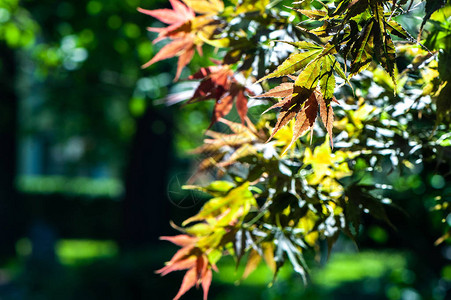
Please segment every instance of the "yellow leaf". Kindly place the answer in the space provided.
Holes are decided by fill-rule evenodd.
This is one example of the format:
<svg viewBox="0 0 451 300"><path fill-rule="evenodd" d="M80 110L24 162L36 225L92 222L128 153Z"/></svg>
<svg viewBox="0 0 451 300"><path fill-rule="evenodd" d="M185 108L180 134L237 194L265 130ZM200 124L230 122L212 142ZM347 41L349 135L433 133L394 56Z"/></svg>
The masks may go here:
<svg viewBox="0 0 451 300"><path fill-rule="evenodd" d="M223 11L224 9L224 5L222 1L218 0L183 0L183 2L197 13L202 14L216 14Z"/></svg>
<svg viewBox="0 0 451 300"><path fill-rule="evenodd" d="M281 146L283 147L280 153L282 153L282 157L287 154L287 149L289 146L291 144L290 148L292 154L294 154L294 152L296 148L296 143L290 144L293 137L294 119L292 119L287 125L278 130L276 134L274 135L274 139L276 139L276 141L275 145L277 146Z"/></svg>
<svg viewBox="0 0 451 300"><path fill-rule="evenodd" d="M197 247L201 249L213 249L217 247L221 241L223 237L227 232L224 228L215 228L212 234L206 236L201 238L196 244Z"/></svg>
<svg viewBox="0 0 451 300"><path fill-rule="evenodd" d="M240 216L246 215L252 206L256 206L256 201L249 188L249 182L245 182L245 183L229 191L225 196L212 198L204 205L198 214L186 220L182 224L183 226L195 221L205 221L214 226L227 226L233 221L237 221Z"/></svg>
<svg viewBox="0 0 451 300"><path fill-rule="evenodd" d="M316 242L319 236L317 231L311 232L310 232L315 226L316 220L318 217L311 211L309 211L306 215L299 220L298 227L304 230L304 235L305 233L304 240L311 246L313 246Z"/></svg>
<svg viewBox="0 0 451 300"><path fill-rule="evenodd" d="M264 242L263 244L262 242L263 253L263 257L266 263L271 270L271 271L275 273L277 268L277 266L274 257L274 244L270 242Z"/></svg>
<svg viewBox="0 0 451 300"><path fill-rule="evenodd" d="M228 47L230 43L230 39L228 38L215 39L211 39L203 33L200 33L198 36L203 42L217 48L224 48Z"/></svg>
<svg viewBox="0 0 451 300"><path fill-rule="evenodd" d="M196 236L205 236L211 233L212 231L212 226L206 223L199 223L187 228L186 227L186 232L191 235Z"/></svg>
<svg viewBox="0 0 451 300"><path fill-rule="evenodd" d="M243 274L242 277L244 279L248 277L258 266L261 260L261 257L255 249L252 249L250 253L249 252L249 257Z"/></svg>

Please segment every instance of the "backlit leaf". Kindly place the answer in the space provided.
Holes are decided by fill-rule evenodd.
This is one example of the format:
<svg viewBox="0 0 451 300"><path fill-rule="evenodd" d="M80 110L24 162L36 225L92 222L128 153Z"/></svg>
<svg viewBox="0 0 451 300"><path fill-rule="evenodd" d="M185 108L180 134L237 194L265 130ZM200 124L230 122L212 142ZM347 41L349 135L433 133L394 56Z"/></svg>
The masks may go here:
<svg viewBox="0 0 451 300"><path fill-rule="evenodd" d="M216 101L211 122L209 127L211 127L215 122L229 113L232 108L233 104L233 99L232 95L226 95L226 96Z"/></svg>
<svg viewBox="0 0 451 300"><path fill-rule="evenodd" d="M171 0L171 4L174 9L163 9L149 10L138 8L139 12L149 15L167 24L184 23L194 17L194 12L180 2L176 0Z"/></svg>
<svg viewBox="0 0 451 300"><path fill-rule="evenodd" d="M316 44L310 42L304 41L291 42L285 41L279 41L277 42L282 42L304 50L317 50L322 49L324 48Z"/></svg>
<svg viewBox="0 0 451 300"><path fill-rule="evenodd" d="M222 197L217 197L210 200L204 205L198 214L184 221L182 225L185 225L195 221L206 219L216 223L219 222L224 226L228 225L228 220L235 218L246 213L250 209L250 205L255 205L255 199L249 189L249 183L245 183L231 190L230 190L228 194ZM222 215L226 211L228 212Z"/></svg>
<svg viewBox="0 0 451 300"><path fill-rule="evenodd" d="M382 51L380 59L381 60L381 64L389 75L390 75L392 79L396 86L395 70L396 66L396 50L393 42L391 38L388 34L384 34L385 40L383 44Z"/></svg>
<svg viewBox="0 0 451 300"><path fill-rule="evenodd" d="M195 285L197 281L197 277L196 270L197 269L193 268L189 270L188 270L185 275L182 282L181 286L177 294L174 298L174 300L176 300L178 299Z"/></svg>
<svg viewBox="0 0 451 300"><path fill-rule="evenodd" d="M186 38L176 39L171 42L163 47L151 60L142 66L142 68L146 68L155 63L156 62L169 58L173 57L180 53L181 52L187 52L182 50L185 50L188 44L188 47L191 43L191 42L189 37Z"/></svg>
<svg viewBox="0 0 451 300"><path fill-rule="evenodd" d="M211 269L207 269L207 271L203 275L202 280L203 296L203 300L207 300L208 296L208 294L212 279L212 271Z"/></svg>
<svg viewBox="0 0 451 300"><path fill-rule="evenodd" d="M399 23L393 20L388 21L390 22L386 22L387 28L388 30L391 34L396 36L410 41L414 41L415 40Z"/></svg>
<svg viewBox="0 0 451 300"><path fill-rule="evenodd" d="M245 120L247 115L248 107L247 105L248 101L247 97L244 94L244 93L243 89L241 89L237 88L239 89L236 93L236 108L240 117L242 124L245 124Z"/></svg>
<svg viewBox="0 0 451 300"><path fill-rule="evenodd" d="M295 82L295 86L302 87L310 90L315 88L320 78L321 64L321 60L316 60L311 63L300 73Z"/></svg>
<svg viewBox="0 0 451 300"><path fill-rule="evenodd" d="M202 14L216 14L224 10L224 5L222 1L218 0L182 0L185 4L196 12Z"/></svg>
<svg viewBox="0 0 451 300"><path fill-rule="evenodd" d="M324 18L327 14L327 12L326 11L318 10L308 10L298 9L297 11L306 16L310 19L317 20Z"/></svg>
<svg viewBox="0 0 451 300"><path fill-rule="evenodd" d="M333 68L332 68L335 62L335 58L331 55L327 55L323 61L322 65L320 83L320 87L322 94L324 98L329 99L333 97L333 95L335 88L335 77L333 73Z"/></svg>
<svg viewBox="0 0 451 300"><path fill-rule="evenodd" d="M371 56L373 44L373 37L372 33L374 22L370 20L365 26L363 31L360 36L354 44L351 50L351 54L353 55L353 59L351 62L351 76L352 76L364 70L369 65L372 60L372 56Z"/></svg>
<svg viewBox="0 0 451 300"><path fill-rule="evenodd" d="M292 74L302 69L318 55L322 51L318 49L316 50L311 50L306 52L294 54L290 55L275 71L269 74L257 81L260 82L267 79L284 76Z"/></svg>
<svg viewBox="0 0 451 300"><path fill-rule="evenodd" d="M248 260L243 274L242 277L244 279L246 278L257 268L261 261L261 257L258 252L254 249L252 249L249 254Z"/></svg>
<svg viewBox="0 0 451 300"><path fill-rule="evenodd" d="M317 99L319 106L320 110L320 114L322 122L326 128L328 134L330 139L331 145L333 148L333 135L332 131L333 127L334 115L332 105L331 107L332 98L325 98L321 95L317 93Z"/></svg>
<svg viewBox="0 0 451 300"><path fill-rule="evenodd" d="M283 98L289 96L293 91L293 83L287 82L285 82L275 87L269 91L265 93L260 95L254 96L254 98Z"/></svg>
<svg viewBox="0 0 451 300"><path fill-rule="evenodd" d="M300 105L295 99L291 98L289 101L285 102L285 103L281 108L281 109L279 113L277 122L274 128L268 141L272 139L275 134L292 119L295 117L299 110L300 109Z"/></svg>
<svg viewBox="0 0 451 300"><path fill-rule="evenodd" d="M163 236L159 238L162 240L166 240L171 242L179 246L185 247L186 246L194 243L196 239L196 238L190 236L183 234L185 235L169 236Z"/></svg>
<svg viewBox="0 0 451 300"><path fill-rule="evenodd" d="M213 99L216 101L211 122L209 128L216 122L228 114L232 109L234 101L236 101L236 107L243 124L245 123L247 112L247 95L252 93L242 85L238 83L234 76L234 72L227 66L214 66L210 67L204 68L189 77L189 79L202 79L194 94L187 102L186 104Z"/></svg>
<svg viewBox="0 0 451 300"><path fill-rule="evenodd" d="M288 148L290 148L293 143L306 131L312 128L315 122L317 116L318 110L318 103L316 99L315 93L312 92L307 100L303 105L302 109L299 112L296 117L292 140Z"/></svg>

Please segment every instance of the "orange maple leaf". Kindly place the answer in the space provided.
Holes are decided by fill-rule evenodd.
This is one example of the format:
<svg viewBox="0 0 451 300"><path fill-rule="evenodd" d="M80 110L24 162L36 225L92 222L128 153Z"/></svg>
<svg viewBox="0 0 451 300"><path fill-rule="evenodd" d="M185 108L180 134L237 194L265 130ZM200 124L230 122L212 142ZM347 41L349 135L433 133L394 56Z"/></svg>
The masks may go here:
<svg viewBox="0 0 451 300"><path fill-rule="evenodd" d="M194 54L195 40L192 32L191 31L191 20L194 19L195 15L194 11L190 8L177 0L170 0L173 9L163 9L149 10L138 8L140 12L154 17L164 23L169 24L169 26L165 28L155 28L149 27L148 30L159 33L158 38L153 41L155 43L165 38L171 38L173 41L166 45L148 62L141 67L145 68L148 67L156 62L176 56L178 56L177 72L174 80L178 79L184 66L186 66L191 60Z"/></svg>
<svg viewBox="0 0 451 300"><path fill-rule="evenodd" d="M217 270L216 266L210 263L207 255L202 252L196 245L198 238L187 235L179 235L175 236L166 236L160 237L160 239L169 241L177 245L182 247L162 269L156 271L157 274L161 274L163 276L173 271L188 269L184 277L180 288L177 294L173 300L177 300L190 289L196 285L198 287L201 283L204 294L204 300L207 300L209 288L212 280L212 269Z"/></svg>
<svg viewBox="0 0 451 300"><path fill-rule="evenodd" d="M169 58L177 56L178 58L177 70L174 82L179 78L182 70L191 60L196 49L201 56L202 54L202 47L203 41L200 35L205 39L212 34L217 25L212 25L213 19L210 14L196 17L195 11L188 6L177 0L169 0L173 9L163 9L149 10L138 8L139 12L149 15L170 26L162 28L148 27L148 31L157 32L158 36L152 43L156 43L166 38L173 40L166 45L148 62L141 67L144 68L148 67L156 62Z"/></svg>
<svg viewBox="0 0 451 300"><path fill-rule="evenodd" d="M199 147L189 152L192 154L202 154L204 158L200 162L196 171L191 177L188 184L193 184L200 174L208 170L216 169L220 178L224 173L224 167L228 167L236 163L239 159L255 154L257 150L253 145L266 142L267 136L266 132L261 128L257 129L248 117L246 117L246 126L240 123L236 123L223 118L218 120L229 128L232 133L226 133L207 130L204 134L209 137L204 139L204 143Z"/></svg>

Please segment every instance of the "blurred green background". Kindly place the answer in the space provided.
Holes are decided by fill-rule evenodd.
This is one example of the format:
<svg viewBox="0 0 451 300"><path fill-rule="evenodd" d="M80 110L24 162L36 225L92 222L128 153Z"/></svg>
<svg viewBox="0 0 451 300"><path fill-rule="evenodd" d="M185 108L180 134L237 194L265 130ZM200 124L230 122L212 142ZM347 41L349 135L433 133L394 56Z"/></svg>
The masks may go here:
<svg viewBox="0 0 451 300"><path fill-rule="evenodd" d="M139 69L163 44L152 45L146 26L161 26L154 20L135 11L138 6L149 10L169 5L166 1L136 0L81 0L77 1L23 0L0 0L0 299L173 299L184 274L171 274L163 278L153 273L177 250L171 244L158 241L158 236L177 233L168 225L171 219L177 224L200 209L202 197L182 192L179 188L193 172L197 160L186 152L202 143L203 133L209 122L210 103L181 108L163 104L160 100L170 93L183 92L189 85L174 85L172 80L176 65L174 60L163 61L144 70ZM435 247L434 243L442 234L442 223L451 221L432 209L437 205L437 197L451 197L451 188L425 168L416 174L395 174L391 180L395 188L389 196L406 211L394 210L388 212L396 230L376 220L364 217L358 247L344 237L340 238L329 260L312 258L311 285L304 287L300 278L285 266L277 281L268 288L273 276L263 265L246 280L239 280L243 267L235 268L235 262L227 259L219 264L220 273L215 274L210 299L451 299L451 246L446 241ZM208 59L196 56L190 68L195 70ZM183 299L201 299L200 290L191 290Z"/></svg>

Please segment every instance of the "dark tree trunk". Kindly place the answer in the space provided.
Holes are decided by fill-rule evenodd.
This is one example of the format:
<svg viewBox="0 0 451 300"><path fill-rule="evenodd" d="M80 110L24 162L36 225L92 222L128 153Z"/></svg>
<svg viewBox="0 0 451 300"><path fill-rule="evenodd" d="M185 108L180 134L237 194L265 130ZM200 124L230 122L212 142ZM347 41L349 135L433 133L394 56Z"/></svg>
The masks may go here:
<svg viewBox="0 0 451 300"><path fill-rule="evenodd" d="M123 203L124 223L122 237L122 245L126 248L143 246L156 242L159 236L168 231L169 212L169 202L167 196L167 180L171 155L172 135L172 123L170 119L154 108L149 108L143 116L137 121L137 129L130 153L129 163L125 180L125 198Z"/></svg>
<svg viewBox="0 0 451 300"><path fill-rule="evenodd" d="M17 144L16 140L17 128L17 115L18 101L14 86L14 82L16 74L16 66L14 52L0 42L0 140L1 144L0 149L0 259L7 259L15 254L15 243L20 236L23 229L20 220L18 197L14 184L16 176L16 151Z"/></svg>

